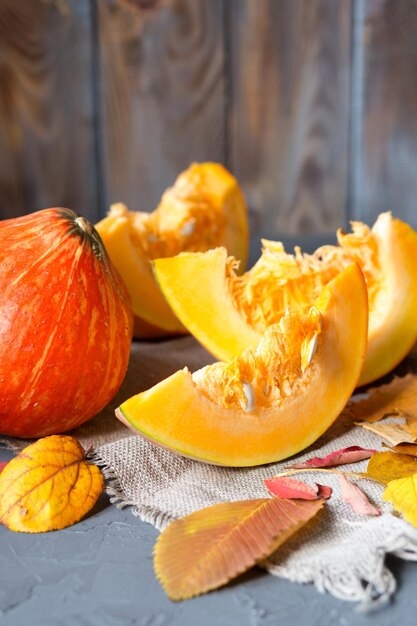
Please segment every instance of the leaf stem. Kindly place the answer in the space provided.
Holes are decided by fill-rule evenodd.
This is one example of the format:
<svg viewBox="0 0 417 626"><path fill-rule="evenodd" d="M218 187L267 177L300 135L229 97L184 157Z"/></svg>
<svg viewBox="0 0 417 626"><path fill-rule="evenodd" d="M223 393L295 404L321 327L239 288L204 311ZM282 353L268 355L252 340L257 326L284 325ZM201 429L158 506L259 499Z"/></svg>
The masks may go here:
<svg viewBox="0 0 417 626"><path fill-rule="evenodd" d="M366 479L375 481L376 479L372 478L367 474L363 472L352 472L333 469L325 468L305 468L289 469L279 473L274 476L279 477L286 476L298 473L307 472L319 472L332 473L340 475L350 476L362 479Z"/></svg>

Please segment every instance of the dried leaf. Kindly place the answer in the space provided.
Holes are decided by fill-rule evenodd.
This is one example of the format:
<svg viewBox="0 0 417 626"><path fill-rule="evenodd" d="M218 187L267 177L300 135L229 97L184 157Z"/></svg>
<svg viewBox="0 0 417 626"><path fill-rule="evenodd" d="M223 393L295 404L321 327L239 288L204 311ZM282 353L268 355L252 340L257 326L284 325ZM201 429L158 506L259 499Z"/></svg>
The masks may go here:
<svg viewBox="0 0 417 626"><path fill-rule="evenodd" d="M315 468L336 466L344 464L354 463L371 457L377 450L371 449L367 449L357 446L351 446L330 453L324 457L314 457L301 463L291 465L290 468L292 469Z"/></svg>
<svg viewBox="0 0 417 626"><path fill-rule="evenodd" d="M385 439L394 445L405 442L410 443L414 442L414 438L406 428L400 424L379 424L364 422L357 422L356 425L360 426L366 430L370 431Z"/></svg>
<svg viewBox="0 0 417 626"><path fill-rule="evenodd" d="M394 415L402 415L407 416L411 420L417 417L417 375L410 373L403 377L396 377L389 383L368 390L366 398L360 401L348 403L347 411L353 418L373 422L380 420L385 416Z"/></svg>
<svg viewBox="0 0 417 626"><path fill-rule="evenodd" d="M388 485L390 481L409 476L417 473L417 461L414 457L402 454L398 454L393 452L378 452L372 456L368 464L366 474L368 477Z"/></svg>
<svg viewBox="0 0 417 626"><path fill-rule="evenodd" d="M78 521L92 508L103 489L103 477L99 468L86 462L83 447L72 437L55 435L41 439L25 448L21 453L9 462L0 475L0 522L11 530L31 533L62 529Z"/></svg>
<svg viewBox="0 0 417 626"><path fill-rule="evenodd" d="M328 499L331 497L332 493L332 488L329 486L316 483L317 491L317 495L319 498Z"/></svg>
<svg viewBox="0 0 417 626"><path fill-rule="evenodd" d="M392 503L395 510L403 514L406 520L417 527L417 473L412 476L391 481L390 481L387 486L383 495L383 499Z"/></svg>
<svg viewBox="0 0 417 626"><path fill-rule="evenodd" d="M298 480L286 477L273 477L275 478L263 480L265 485L272 495L282 498L294 499L315 500L319 497L316 490L308 484Z"/></svg>
<svg viewBox="0 0 417 626"><path fill-rule="evenodd" d="M386 444L382 444L382 445L390 450L391 450L398 453L407 455L417 457L417 444L409 443L400 443L394 446L390 446Z"/></svg>
<svg viewBox="0 0 417 626"><path fill-rule="evenodd" d="M9 462L0 462L0 474L2 471L8 463Z"/></svg>
<svg viewBox="0 0 417 626"><path fill-rule="evenodd" d="M160 534L155 547L154 558L154 566L156 574L169 597L174 600L187 599L221 586L267 557L315 515L323 505L323 500L306 501L282 500L278 498L267 498L218 504L201 510L173 522Z"/></svg>
<svg viewBox="0 0 417 626"><path fill-rule="evenodd" d="M412 436L414 441L415 440L417 439L417 416L409 414L403 412L402 411L401 416L405 418L406 424L407 429Z"/></svg>
<svg viewBox="0 0 417 626"><path fill-rule="evenodd" d="M282 498L312 500L320 498L329 499L332 493L332 489L328 486L315 483L316 489L304 482L289 478L285 476L276 476L273 478L264 480L265 485L272 495Z"/></svg>
<svg viewBox="0 0 417 626"><path fill-rule="evenodd" d="M366 516L377 516L381 513L379 509L370 502L365 494L358 486L354 484L345 476L341 474L340 479L340 484L341 496L344 501L349 504L353 511L359 515Z"/></svg>

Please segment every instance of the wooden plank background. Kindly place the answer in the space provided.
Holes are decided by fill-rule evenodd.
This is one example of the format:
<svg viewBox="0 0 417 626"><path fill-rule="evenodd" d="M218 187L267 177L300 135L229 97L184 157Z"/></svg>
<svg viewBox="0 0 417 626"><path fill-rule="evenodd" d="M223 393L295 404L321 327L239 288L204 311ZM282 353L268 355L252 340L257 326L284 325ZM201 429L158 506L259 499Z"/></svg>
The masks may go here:
<svg viewBox="0 0 417 626"><path fill-rule="evenodd" d="M367 0L361 2L358 28L359 42L363 57L358 61L362 68L362 84L356 84L357 96L362 103L356 120L360 137L356 147L356 164L359 170L355 185L355 201L352 207L352 218L373 221L379 212L390 210L417 227L417 2L413 0Z"/></svg>
<svg viewBox="0 0 417 626"><path fill-rule="evenodd" d="M6 218L55 205L68 206L88 215L93 220L99 216L97 197L97 167L95 155L94 103L92 89L91 11L89 3L76 0L38 2L34 0L0 0L0 216Z"/></svg>
<svg viewBox="0 0 417 626"><path fill-rule="evenodd" d="M150 211L155 207L163 190L172 183L179 172L187 167L191 160L208 160L223 161L225 148L225 89L223 37L223 0L180 0L149 4L149 9L141 9L145 2L129 5L103 0L97 4L98 28L100 45L102 141L106 203L122 200L135 210Z"/></svg>
<svg viewBox="0 0 417 626"><path fill-rule="evenodd" d="M111 201L125 201L133 210L153 210L166 186L192 161L211 160L221 161L237 175L250 203L254 236L277 237L311 235L327 237L336 227L356 218L371 223L379 212L387 210L417 226L417 0L42 0L0 0L0 219L55 205L70 206L94 221L104 215Z"/></svg>
<svg viewBox="0 0 417 626"><path fill-rule="evenodd" d="M301 2L290 0L261 0L233 0L229 22L231 27L230 71L231 91L229 139L231 168L244 185L250 204L263 231L290 234L310 232L323 233L332 232L344 222L349 138L349 84L351 11L350 0L310 0Z"/></svg>

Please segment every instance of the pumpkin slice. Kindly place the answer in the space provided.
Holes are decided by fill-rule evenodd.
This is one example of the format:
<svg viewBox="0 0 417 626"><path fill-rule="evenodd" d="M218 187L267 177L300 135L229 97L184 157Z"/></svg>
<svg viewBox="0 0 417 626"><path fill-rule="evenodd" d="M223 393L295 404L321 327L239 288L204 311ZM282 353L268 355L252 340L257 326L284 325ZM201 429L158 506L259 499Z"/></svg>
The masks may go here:
<svg viewBox="0 0 417 626"><path fill-rule="evenodd" d="M95 225L114 264L124 280L132 298L134 313L139 319L135 325L136 335L145 337L186 332L185 328L177 318L165 300L153 276L150 260L175 255L182 251L203 251L221 245L246 264L248 253L248 226L245 200L236 180L222 165L215 163L194 164L179 175L173 187L165 191L158 207L153 213L132 212L122 203L112 205L108 216Z"/></svg>
<svg viewBox="0 0 417 626"><path fill-rule="evenodd" d="M417 266L415 259L417 248L417 233L407 224L386 213L380 215L372 229L358 222L353 222L353 232L349 234L338 232L339 246L324 246L311 255L304 254L296 247L294 255L287 254L280 243L263 241L263 254L252 269L241 276L236 276L233 259L228 258L224 250L211 251L206 254L185 254L169 259L154 260L155 275L168 302L179 318L204 346L219 359L226 360L239 353L247 346L255 346L267 326L279 322L288 306L300 311L306 311L325 285L354 260L359 263L364 273L369 295L369 317L368 350L359 384L363 385L379 378L395 367L407 354L417 339Z"/></svg>
<svg viewBox="0 0 417 626"><path fill-rule="evenodd" d="M189 457L211 463L230 466L252 466L280 460L296 453L313 443L333 422L345 405L357 382L366 352L368 313L366 288L362 272L356 263L343 271L324 288L312 307L307 312L287 311L279 323L268 327L256 349L248 348L228 363L220 362L205 367L192 374L185 367L152 388L129 399L116 410L117 417L136 432L152 441Z"/></svg>

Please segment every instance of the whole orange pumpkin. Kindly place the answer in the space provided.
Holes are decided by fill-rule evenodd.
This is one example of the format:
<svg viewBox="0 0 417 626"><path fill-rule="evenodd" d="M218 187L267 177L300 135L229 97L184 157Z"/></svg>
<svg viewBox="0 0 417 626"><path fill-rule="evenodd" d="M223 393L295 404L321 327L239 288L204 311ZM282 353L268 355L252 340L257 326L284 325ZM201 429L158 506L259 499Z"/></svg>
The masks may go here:
<svg viewBox="0 0 417 626"><path fill-rule="evenodd" d="M0 434L22 437L37 437L67 431L83 423L102 409L115 395L124 377L128 363L133 320L132 306L125 285L109 259L98 233L86 219L65 208L51 208L25 216L0 222Z"/></svg>

